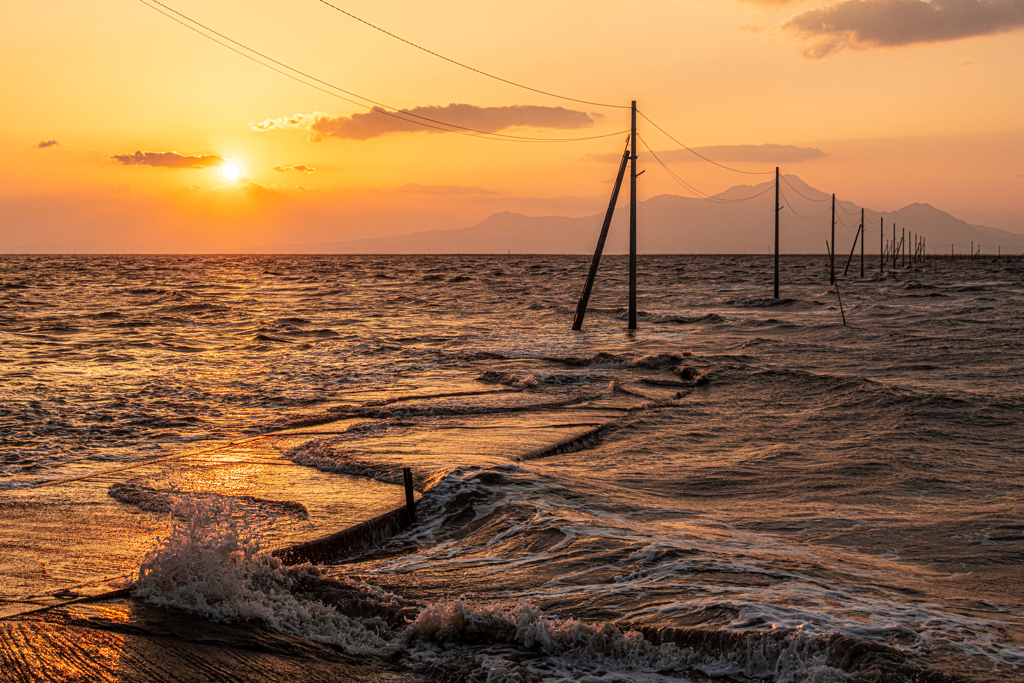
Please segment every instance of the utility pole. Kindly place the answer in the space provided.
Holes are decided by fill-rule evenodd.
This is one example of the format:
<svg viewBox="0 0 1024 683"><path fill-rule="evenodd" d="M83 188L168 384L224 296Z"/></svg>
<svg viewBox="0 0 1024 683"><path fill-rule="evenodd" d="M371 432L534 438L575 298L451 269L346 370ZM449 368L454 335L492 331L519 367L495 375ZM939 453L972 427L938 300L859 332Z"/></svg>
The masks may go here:
<svg viewBox="0 0 1024 683"><path fill-rule="evenodd" d="M864 210L862 207L862 213L860 225L861 243L861 277L864 278L864 267L865 263L864 254L865 230L865 223Z"/></svg>
<svg viewBox="0 0 1024 683"><path fill-rule="evenodd" d="M884 273L884 252L885 254L884 245L884 217L880 217L880 274Z"/></svg>
<svg viewBox="0 0 1024 683"><path fill-rule="evenodd" d="M631 114L631 181L630 212L630 241L629 278L629 298L628 329L633 330L637 328L636 294L637 280L636 270L637 266L636 225L637 191L636 187L637 171L636 136L636 101L632 101Z"/></svg>
<svg viewBox="0 0 1024 683"><path fill-rule="evenodd" d="M775 229L774 252L774 298L779 300L779 214L780 210L779 199L780 192L779 183L779 167L776 167L775 200Z"/></svg>
<svg viewBox="0 0 1024 683"><path fill-rule="evenodd" d="M907 265L907 256L906 233L905 227L902 232L901 244L902 258L902 266L905 268Z"/></svg>
<svg viewBox="0 0 1024 683"><path fill-rule="evenodd" d="M892 250L893 264L893 268L897 268L897 246L895 240L896 230L896 226L893 222L893 229Z"/></svg>
<svg viewBox="0 0 1024 683"><path fill-rule="evenodd" d="M833 245L832 250L830 253L830 284L835 284L835 262L834 258L835 252L835 243L835 193L832 194L831 217L831 244Z"/></svg>

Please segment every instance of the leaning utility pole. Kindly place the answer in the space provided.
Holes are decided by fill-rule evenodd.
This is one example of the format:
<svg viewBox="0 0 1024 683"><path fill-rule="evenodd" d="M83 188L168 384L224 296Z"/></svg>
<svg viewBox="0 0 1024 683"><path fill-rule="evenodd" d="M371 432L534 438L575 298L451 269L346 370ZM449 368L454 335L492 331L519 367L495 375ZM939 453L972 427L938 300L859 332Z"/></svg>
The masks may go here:
<svg viewBox="0 0 1024 683"><path fill-rule="evenodd" d="M775 229L774 252L774 298L779 300L779 214L780 210L779 199L780 192L779 183L779 167L776 167L775 200Z"/></svg>
<svg viewBox="0 0 1024 683"><path fill-rule="evenodd" d="M572 329L576 331L581 330L587 308L600 263L606 239L618 199L619 193L623 179L627 161L630 155L630 149L628 141L622 156L608 207L588 276L577 307Z"/></svg>
<svg viewBox="0 0 1024 683"><path fill-rule="evenodd" d="M637 190L636 186L637 174L636 131L636 101L632 101L631 122L631 186L630 209L630 236L629 281L629 296L628 329L632 330L637 328L636 292L637 282L636 214L637 202Z"/></svg>

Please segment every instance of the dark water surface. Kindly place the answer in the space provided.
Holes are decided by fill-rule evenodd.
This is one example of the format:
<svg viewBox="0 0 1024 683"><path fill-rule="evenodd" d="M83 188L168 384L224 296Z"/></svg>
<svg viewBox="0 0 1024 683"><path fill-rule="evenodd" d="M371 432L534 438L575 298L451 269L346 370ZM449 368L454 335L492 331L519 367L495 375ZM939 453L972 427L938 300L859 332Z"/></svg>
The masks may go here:
<svg viewBox="0 0 1024 683"><path fill-rule="evenodd" d="M823 257L783 258L781 302L772 301L769 257L641 256L639 331L625 331L625 259L606 258L582 334L569 329L589 258L467 256L9 257L0 260L0 490L69 477L169 453L197 440L221 441L343 415L363 418L358 429L299 446L292 458L323 469L410 463L430 486L421 505L426 523L358 561L329 569L335 578L357 577L382 604L416 605L411 627L381 626L358 646L396 658L411 669L460 680L821 680L941 680L944 674L975 680L1013 680L1024 672L1024 263L1018 261L941 261L879 273L877 260L868 259L868 277L842 280L845 327ZM483 429L485 419L526 435L556 410L598 430L545 459L471 464L443 451L394 456L451 428ZM682 629L645 641L627 626ZM360 649L331 630L310 636Z"/></svg>

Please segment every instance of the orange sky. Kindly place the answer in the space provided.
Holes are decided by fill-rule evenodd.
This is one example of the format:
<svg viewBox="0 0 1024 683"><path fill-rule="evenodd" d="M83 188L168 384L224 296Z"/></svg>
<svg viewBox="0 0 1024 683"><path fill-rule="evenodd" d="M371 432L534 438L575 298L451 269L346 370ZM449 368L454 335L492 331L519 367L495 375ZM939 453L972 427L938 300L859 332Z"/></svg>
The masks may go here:
<svg viewBox="0 0 1024 683"><path fill-rule="evenodd" d="M96 0L81 4L42 0L3 8L0 85L5 104L0 147L0 251L251 251L428 229L466 227L499 210L579 216L603 210L615 162L593 158L621 153L624 136L572 143L526 144L423 131L388 130L393 120L281 76L209 41L136 0ZM1024 233L1024 53L1022 0L841 0L837 3L718 0L627 2L606 0L497 3L338 2L334 4L409 40L488 72L547 91L587 100L637 106L688 146L713 147L733 167L756 170L780 165L817 188L882 211L924 201L969 221ZM387 105L507 134L537 137L580 137L628 129L628 112L557 99L500 83L433 57L355 21L317 0L166 0L168 6L283 63ZM639 135L657 151L672 155L674 171L700 190L714 192L762 178L731 173L672 152L679 147L641 119ZM661 193L688 194L653 164L639 182L641 199ZM796 157L743 162L742 145L795 145ZM240 163L244 177L231 184L220 175L220 158ZM181 155L149 158L135 151ZM207 167L168 168L167 162ZM823 19L837 30L822 34Z"/></svg>

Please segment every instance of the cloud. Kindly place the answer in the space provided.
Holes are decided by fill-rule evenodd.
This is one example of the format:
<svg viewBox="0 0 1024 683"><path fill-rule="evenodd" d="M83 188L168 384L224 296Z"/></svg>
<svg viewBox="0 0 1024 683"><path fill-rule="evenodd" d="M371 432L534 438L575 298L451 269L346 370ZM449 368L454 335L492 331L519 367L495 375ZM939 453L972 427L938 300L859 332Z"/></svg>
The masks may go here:
<svg viewBox="0 0 1024 683"><path fill-rule="evenodd" d="M793 145L764 144L760 145L718 145L691 148L698 154L718 162L746 162L775 164L776 163L794 163L824 157L825 153L819 149L798 147ZM674 149L655 152L663 162L697 162L702 161L699 157L685 149ZM585 161L605 162L618 161L622 155L616 153L587 154L580 160ZM641 151L640 157L650 156Z"/></svg>
<svg viewBox="0 0 1024 683"><path fill-rule="evenodd" d="M1024 0L842 0L836 3L799 13L781 26L811 43L803 52L805 57L819 59L845 48L888 47L947 41L976 36L992 35L1024 28Z"/></svg>
<svg viewBox="0 0 1024 683"><path fill-rule="evenodd" d="M217 155L181 155L176 152L143 152L139 150L133 154L115 155L110 157L123 164L131 166L135 165L181 169L190 168L205 168L221 166L225 163L225 159Z"/></svg>
<svg viewBox="0 0 1024 683"><path fill-rule="evenodd" d="M61 147L60 143L55 139L40 141L39 143L33 146L33 148L38 149L44 149L54 147Z"/></svg>
<svg viewBox="0 0 1024 683"><path fill-rule="evenodd" d="M302 164L299 164L291 166L285 166L277 165L272 167L272 170L279 172L294 171L302 172L311 174L317 170L315 168Z"/></svg>
<svg viewBox="0 0 1024 683"><path fill-rule="evenodd" d="M397 192L408 193L439 195L495 195L499 193L479 187L470 186L452 185L424 185L416 183L410 183L397 188Z"/></svg>
<svg viewBox="0 0 1024 683"><path fill-rule="evenodd" d="M312 114L296 114L293 116L268 119L258 124L250 123L248 124L251 130L255 132L261 132L284 128L308 128L317 118L330 116L323 112L315 112Z"/></svg>
<svg viewBox="0 0 1024 683"><path fill-rule="evenodd" d="M253 131L260 132L283 128L299 128L308 130L310 141L318 142L331 138L354 140L365 140L396 132L420 132L439 133L451 131L439 129L435 123L415 118L422 117L464 128L487 132L496 132L518 127L540 129L574 130L593 126L599 115L558 107L519 105L499 107L482 107L466 104L449 104L444 106L434 105L400 110L398 116L388 114L381 107L374 107L369 112L335 116L321 112L267 120L258 124L249 124Z"/></svg>

